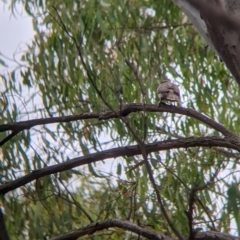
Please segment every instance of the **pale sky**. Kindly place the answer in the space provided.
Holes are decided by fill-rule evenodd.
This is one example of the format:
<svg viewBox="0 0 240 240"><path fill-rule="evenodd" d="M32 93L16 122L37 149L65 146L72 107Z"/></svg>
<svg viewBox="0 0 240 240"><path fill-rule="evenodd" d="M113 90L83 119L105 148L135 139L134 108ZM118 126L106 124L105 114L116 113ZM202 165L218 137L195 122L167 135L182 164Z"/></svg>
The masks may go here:
<svg viewBox="0 0 240 240"><path fill-rule="evenodd" d="M12 15L10 10L9 9L8 5L0 1L0 53L8 57L9 58L13 58L13 54L17 52L20 52L26 49L26 43L30 43L34 33L32 27L31 19L24 11L21 7L18 7L18 12L19 13L14 16ZM8 62L12 67L14 63ZM2 58L1 55L0 58Z"/></svg>

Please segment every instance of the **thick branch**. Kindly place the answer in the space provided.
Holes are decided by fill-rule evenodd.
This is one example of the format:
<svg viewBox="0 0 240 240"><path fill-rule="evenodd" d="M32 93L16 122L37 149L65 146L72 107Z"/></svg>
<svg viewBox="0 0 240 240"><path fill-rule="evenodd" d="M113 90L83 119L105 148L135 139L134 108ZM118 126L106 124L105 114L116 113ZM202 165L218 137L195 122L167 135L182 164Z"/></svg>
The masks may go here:
<svg viewBox="0 0 240 240"><path fill-rule="evenodd" d="M0 209L0 240L10 240L10 238L9 238L5 223L4 217L1 207Z"/></svg>
<svg viewBox="0 0 240 240"><path fill-rule="evenodd" d="M122 107L121 111L117 111L117 114L122 114L122 116L126 116L132 112L136 112L143 111L145 109L147 112L163 112L176 113L194 118L220 132L225 136L235 136L222 125L216 122L210 118L192 109L180 107L169 105L164 105L160 107L159 107L155 105L145 105L144 109L143 108L142 104L136 104L127 104L123 106ZM99 117L100 120L104 119L104 120L112 118L116 118L118 116L113 112L109 111L104 113Z"/></svg>
<svg viewBox="0 0 240 240"><path fill-rule="evenodd" d="M82 236L93 234L94 232L99 231L113 227L115 227L130 231L148 239L155 240L173 240L173 239L149 229L143 228L135 224L125 220L113 219L109 219L99 222L95 222L91 224L84 228L77 230L75 230L69 233L56 237L55 237L50 240L74 240Z"/></svg>
<svg viewBox="0 0 240 240"><path fill-rule="evenodd" d="M223 233L212 231L208 231L206 232L198 232L195 236L195 240L240 240L240 238L235 236Z"/></svg>
<svg viewBox="0 0 240 240"><path fill-rule="evenodd" d="M208 33L213 44L219 54L221 58L225 63L240 86L240 71L239 67L240 59L239 55L240 51L239 46L240 31L240 27L239 16L235 17L233 13L227 12L222 5L224 3L218 3L216 2L209 4L209 1L203 4L204 1L189 0L189 2L195 6L199 9L201 15L206 23Z"/></svg>
<svg viewBox="0 0 240 240"><path fill-rule="evenodd" d="M86 112L88 113L84 113L77 115L72 115L60 117L53 117L41 119L36 119L24 121L10 123L8 124L4 124L0 125L0 132L10 131L20 131L29 129L35 126L48 124L57 123L68 122L86 119L98 119L99 117L99 113L94 113Z"/></svg>
<svg viewBox="0 0 240 240"><path fill-rule="evenodd" d="M142 154L138 145L133 145L131 146L121 147L87 155L86 156L78 157L68 161L54 165L37 170L35 170L30 173L11 182L4 184L0 186L0 194L4 194L8 192L26 184L41 177L60 172L68 170L76 167L95 162L108 159L127 156L128 157ZM147 154L158 151L180 148L199 147L222 147L234 149L240 151L240 147L232 143L226 139L217 137L202 137L198 138L190 137L191 138L171 140L161 141L145 145Z"/></svg>
<svg viewBox="0 0 240 240"><path fill-rule="evenodd" d="M171 0L174 2L182 9L192 22L206 41L221 58L223 60L240 86L240 70L239 66L240 60L240 49L239 45L240 31L240 24L239 19L240 13L240 9L239 1L231 0L199 1L201 0Z"/></svg>
<svg viewBox="0 0 240 240"><path fill-rule="evenodd" d="M73 116L56 117L41 119L37 119L26 121L17 122L6 124L0 125L0 132L9 131L9 130L16 131L22 131L26 129L29 129L35 126L39 125L55 123L69 122L74 121L86 119L93 119L106 120L114 118L119 118L119 116L126 116L130 114L130 113L143 111L150 112L165 112L181 114L187 116L194 118L207 125L218 131L227 137L234 138L240 143L240 140L233 134L229 131L222 125L216 122L210 118L192 109L168 105L162 105L160 108L156 105L152 105L148 104L143 106L142 104L135 103L131 103L122 106L120 110L114 111L110 111L99 113L94 113L88 112ZM0 146L3 145L0 141Z"/></svg>
<svg viewBox="0 0 240 240"><path fill-rule="evenodd" d="M155 240L173 240L173 238L168 237L162 234L158 233L153 230L143 228L135 224L125 220L114 219L110 219L106 220L92 223L86 227L81 229L75 230L66 234L55 237L50 240L74 240L79 238L80 237L92 234L98 231L101 231L110 228L114 228L114 227L123 229L127 231L130 231L148 239ZM195 237L196 240L240 240L240 238L231 235L218 232L214 232L208 231L206 232L198 232Z"/></svg>

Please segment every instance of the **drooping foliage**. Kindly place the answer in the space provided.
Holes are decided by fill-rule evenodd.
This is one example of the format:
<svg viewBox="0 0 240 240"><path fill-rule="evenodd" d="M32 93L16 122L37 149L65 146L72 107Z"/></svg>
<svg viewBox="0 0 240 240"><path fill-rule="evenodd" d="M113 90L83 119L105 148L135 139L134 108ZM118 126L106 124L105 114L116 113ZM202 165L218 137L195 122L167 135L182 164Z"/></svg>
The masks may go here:
<svg viewBox="0 0 240 240"><path fill-rule="evenodd" d="M235 134L239 133L239 89L235 81L218 57L209 49L183 13L170 0L128 1L117 0L99 1L94 0L68 1L29 1L10 1L13 14L17 3L23 4L27 13L31 16L35 33L33 40L22 55L21 62L15 70L2 74L0 87L2 103L1 123L7 123L42 118L73 115L89 112L96 113L119 109L126 103L158 104L156 93L157 86L164 79L169 78L181 87L183 107L192 108L220 123ZM4 208L9 235L14 239L42 239L59 235L84 226L90 222L112 218L127 219L172 236L172 230L164 218L159 208L155 192L152 187L145 166L133 167L144 158L139 155L132 157L121 157L79 167L41 178L6 194L1 199L1 204ZM77 157L113 148L137 144L136 136L147 143L178 138L208 136L220 136L221 134L197 120L178 114L151 112L136 112L124 117L107 120L89 119L69 122L35 126L29 130L24 130L2 146L0 172L2 181L10 182L33 171ZM235 172L238 168L236 157L230 150L216 148L196 147L185 149L173 149L149 154L148 159L154 171L154 177L162 197L169 218L183 236L188 234L188 221L185 212L188 208L190 187L207 184L218 169L220 173L208 187L199 192L194 208L194 227L201 227L205 230L215 228L223 232L231 232L231 217L238 218L239 205L238 178ZM134 236L122 230L98 232L96 239L138 239ZM238 206L227 199L234 195ZM0 136L3 140L10 132L1 132ZM0 58L2 66L5 60Z"/></svg>

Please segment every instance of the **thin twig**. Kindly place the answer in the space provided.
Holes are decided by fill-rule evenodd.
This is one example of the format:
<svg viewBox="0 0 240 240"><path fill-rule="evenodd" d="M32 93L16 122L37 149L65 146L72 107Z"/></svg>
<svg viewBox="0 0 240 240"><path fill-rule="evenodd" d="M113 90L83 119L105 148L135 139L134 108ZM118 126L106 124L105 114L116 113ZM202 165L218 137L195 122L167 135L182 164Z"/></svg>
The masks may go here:
<svg viewBox="0 0 240 240"><path fill-rule="evenodd" d="M153 171L152 171L150 163L148 162L146 149L144 144L142 144L141 148L143 157L145 162L146 168L151 182L155 192L157 196L158 202L162 213L168 224L177 237L181 240L185 239L182 236L173 224L170 219L165 208L163 203L162 198L157 185L155 182L153 175Z"/></svg>
<svg viewBox="0 0 240 240"><path fill-rule="evenodd" d="M193 186L190 192L188 208L188 211L185 212L188 219L189 233L189 238L190 240L194 240L195 238L195 233L193 227L193 214L194 204L196 199L195 197L197 192L200 191L201 191L209 187L214 181L214 180L217 176L219 172L220 167L219 165L219 169L218 167L215 172L211 177L204 185L200 186ZM207 210L206 212L208 212Z"/></svg>
<svg viewBox="0 0 240 240"><path fill-rule="evenodd" d="M76 206L77 207L85 214L88 219L90 223L94 222L90 215L84 210L84 207L83 209L79 202L76 201L74 197L68 189L60 178L58 178L58 179L67 192L69 194L73 201Z"/></svg>
<svg viewBox="0 0 240 240"><path fill-rule="evenodd" d="M15 136L20 132L22 131L20 130L16 130L14 131L9 135L1 141L0 142L0 146L4 145L4 144Z"/></svg>

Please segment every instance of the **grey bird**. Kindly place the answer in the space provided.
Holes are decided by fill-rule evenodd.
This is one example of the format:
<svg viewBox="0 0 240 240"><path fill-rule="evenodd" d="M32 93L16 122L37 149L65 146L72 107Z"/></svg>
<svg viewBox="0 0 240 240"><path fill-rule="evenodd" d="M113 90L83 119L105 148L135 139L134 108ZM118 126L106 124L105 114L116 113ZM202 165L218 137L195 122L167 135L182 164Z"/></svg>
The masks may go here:
<svg viewBox="0 0 240 240"><path fill-rule="evenodd" d="M157 93L159 98L160 98L159 107L164 99L164 101L177 102L179 107L180 105L181 107L181 99L179 87L177 85L173 83L169 80L164 80L159 86L157 89Z"/></svg>

